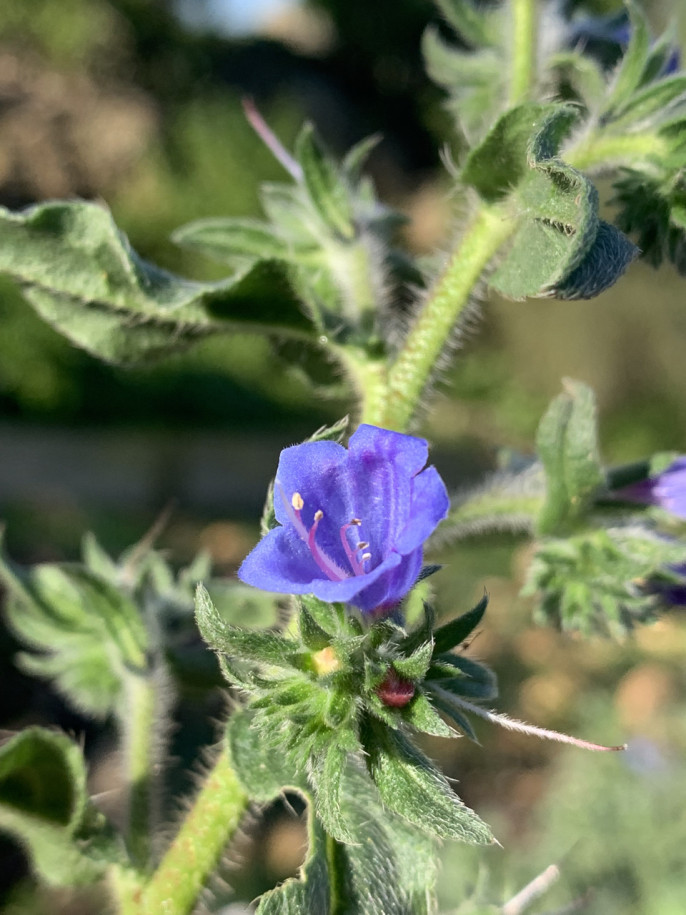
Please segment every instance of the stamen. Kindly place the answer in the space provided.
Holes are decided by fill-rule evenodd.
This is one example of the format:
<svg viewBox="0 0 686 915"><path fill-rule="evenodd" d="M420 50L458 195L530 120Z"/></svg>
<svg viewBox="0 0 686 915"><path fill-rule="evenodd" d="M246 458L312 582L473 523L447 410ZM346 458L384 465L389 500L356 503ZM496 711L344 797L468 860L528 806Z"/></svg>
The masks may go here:
<svg viewBox="0 0 686 915"><path fill-rule="evenodd" d="M347 537L347 532L351 526L358 526L362 523L359 519L355 518L348 523L344 525L340 528L340 538L347 558L353 571L354 575L364 575L365 571L362 566L350 544Z"/></svg>
<svg viewBox="0 0 686 915"><path fill-rule="evenodd" d="M361 557L361 562L364 562L371 559L372 558L371 553L367 552L365 552Z"/></svg>
<svg viewBox="0 0 686 915"><path fill-rule="evenodd" d="M363 541L362 541L357 544L357 550L365 550L370 546L369 542Z"/></svg>
<svg viewBox="0 0 686 915"><path fill-rule="evenodd" d="M351 577L320 549L315 540L317 530L320 522L324 516L322 510L317 510L314 515L314 522L308 534L307 543L314 561L330 580L340 581L345 579Z"/></svg>
<svg viewBox="0 0 686 915"><path fill-rule="evenodd" d="M320 509L315 513L313 525L309 532L302 521L301 512L304 506L304 500L299 492L294 492L289 503L280 481L276 480L276 485L289 518L299 536L307 545L315 562L328 578L333 581L340 581L350 577L348 573L337 565L315 542L316 532L319 522L323 517L323 513Z"/></svg>

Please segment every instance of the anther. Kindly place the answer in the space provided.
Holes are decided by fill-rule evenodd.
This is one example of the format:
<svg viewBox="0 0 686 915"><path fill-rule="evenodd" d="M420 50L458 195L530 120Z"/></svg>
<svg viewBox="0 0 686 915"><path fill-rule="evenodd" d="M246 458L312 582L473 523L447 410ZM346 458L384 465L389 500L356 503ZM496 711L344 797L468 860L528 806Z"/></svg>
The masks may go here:
<svg viewBox="0 0 686 915"><path fill-rule="evenodd" d="M369 542L363 541L362 541L357 544L357 550L365 550L370 546Z"/></svg>
<svg viewBox="0 0 686 915"><path fill-rule="evenodd" d="M371 554L372 553L367 552L361 556L361 562L372 559Z"/></svg>
<svg viewBox="0 0 686 915"><path fill-rule="evenodd" d="M349 523L350 525L359 526L363 523L362 522L359 518L352 518L350 522Z"/></svg>
<svg viewBox="0 0 686 915"><path fill-rule="evenodd" d="M317 510L314 515L314 521L316 522L320 521L323 517L323 511L319 510Z"/></svg>
<svg viewBox="0 0 686 915"><path fill-rule="evenodd" d="M291 504L293 508L297 511L301 511L304 506L304 500L299 492L294 492L294 493L291 499Z"/></svg>

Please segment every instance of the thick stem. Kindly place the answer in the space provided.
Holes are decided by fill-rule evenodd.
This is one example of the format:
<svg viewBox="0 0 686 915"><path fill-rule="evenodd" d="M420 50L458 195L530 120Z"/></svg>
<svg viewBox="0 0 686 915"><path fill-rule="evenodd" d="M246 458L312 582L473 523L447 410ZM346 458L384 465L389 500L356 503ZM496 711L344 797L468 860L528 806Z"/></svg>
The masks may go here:
<svg viewBox="0 0 686 915"><path fill-rule="evenodd" d="M234 834L247 807L249 799L239 782L230 762L227 750L223 749L195 799L179 831L141 895L138 915L189 915L195 906L199 896L216 866L226 846Z"/></svg>
<svg viewBox="0 0 686 915"><path fill-rule="evenodd" d="M423 392L436 367L436 363L449 339L457 321L469 303L472 294L490 261L515 228L515 221L509 218L502 208L482 205L470 224L442 274L438 279L409 331L401 349L389 370L388 387L385 401L378 397L368 402L362 416L363 421L401 431L406 430L411 421Z"/></svg>
<svg viewBox="0 0 686 915"><path fill-rule="evenodd" d="M152 832L155 820L154 807L157 797L154 783L156 779L156 764L161 749L159 736L162 714L160 695L160 681L158 676L131 674L126 681L126 709L121 717L124 734L124 765L129 788L126 832L130 854L135 865L144 870L150 864Z"/></svg>
<svg viewBox="0 0 686 915"><path fill-rule="evenodd" d="M513 39L512 45L513 53L511 76L508 102L513 106L527 99L535 82L536 76L537 44L537 0L511 0Z"/></svg>
<svg viewBox="0 0 686 915"><path fill-rule="evenodd" d="M388 389L387 365L384 357L376 358L371 356L363 350L352 347L340 347L337 351L337 355L351 380L355 390L361 422L382 425L376 420L384 415Z"/></svg>

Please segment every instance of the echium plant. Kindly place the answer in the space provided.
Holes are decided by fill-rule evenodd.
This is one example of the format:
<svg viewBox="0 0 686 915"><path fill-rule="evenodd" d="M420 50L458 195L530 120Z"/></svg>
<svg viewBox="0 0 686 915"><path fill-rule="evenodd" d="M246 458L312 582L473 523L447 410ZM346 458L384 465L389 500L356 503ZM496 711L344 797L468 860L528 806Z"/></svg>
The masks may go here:
<svg viewBox="0 0 686 915"><path fill-rule="evenodd" d="M599 454L593 393L581 383L568 380L541 420L533 456L451 500L421 438L415 436L439 361L445 359L478 290L520 301L529 297L590 298L616 282L637 256L686 268L686 78L669 38L654 40L635 1L615 19L566 18L564 4L517 0L480 5L472 0L436 0L445 27L429 26L423 45L429 73L445 90L455 125L454 189L465 202L453 249L434 274L394 244L398 216L379 202L362 166L372 143L362 142L338 163L324 149L311 125L304 128L290 154L248 102L245 114L288 172L289 182L263 187L264 220L206 219L178 229L174 239L226 265L226 279L190 282L139 258L102 205L80 201L42 203L20 213L0 212L0 271L18 281L29 304L68 339L104 360L131 365L170 353L208 335L250 331L323 349L346 375L353 429L344 421L282 451L262 521L262 538L241 564L238 582L214 582L203 559L176 576L147 540L115 562L88 536L82 562L21 569L2 559L8 623L29 650L17 659L25 670L45 679L86 716L114 719L121 735L128 800L122 831L110 824L88 792L80 747L64 735L33 727L8 740L0 751L0 826L25 844L37 876L54 885L105 884L111 910L127 915L185 915L194 909L247 810L292 789L307 800L309 848L301 874L262 896L258 913L400 915L433 912L437 840L491 844L492 832L417 745L417 734L474 737L473 716L537 735L596 749L606 748L509 719L484 707L496 697L496 675L459 648L483 621L487 598L439 626L425 579L439 568L424 561L431 546L496 530L518 532L536 542L524 592L534 595L541 619L588 634L622 635L672 604L686 602L686 549L677 519L686 517L684 458L661 453L629 467L605 468ZM165 750L165 718L183 665L178 663L178 625L190 627L193 604L198 628L237 699L209 772L166 848L155 842ZM600 218L595 175L611 176L610 222Z"/></svg>

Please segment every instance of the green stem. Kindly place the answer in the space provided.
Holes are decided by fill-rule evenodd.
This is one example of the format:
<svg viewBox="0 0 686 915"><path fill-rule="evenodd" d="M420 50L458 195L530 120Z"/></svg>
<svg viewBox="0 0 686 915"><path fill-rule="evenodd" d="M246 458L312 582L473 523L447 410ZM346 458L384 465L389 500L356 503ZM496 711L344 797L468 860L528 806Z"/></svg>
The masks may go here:
<svg viewBox="0 0 686 915"><path fill-rule="evenodd" d="M663 158L667 153L665 140L656 134L648 133L641 133L617 135L607 134L599 129L583 136L574 144L564 149L561 155L567 163L580 170L589 171L622 165L629 166L635 163L644 165L650 157Z"/></svg>
<svg viewBox="0 0 686 915"><path fill-rule="evenodd" d="M387 372L387 366L385 357L376 358L362 349L350 346L337 348L337 356L348 374L354 386L362 422L372 422L367 417L373 417L382 414L385 408L388 381Z"/></svg>
<svg viewBox="0 0 686 915"><path fill-rule="evenodd" d="M156 764L161 748L159 731L161 723L159 687L159 680L153 675L130 674L126 683L126 706L123 718L125 770L129 786L127 821L127 837L130 854L135 865L144 869L150 864L151 840L154 823Z"/></svg>
<svg viewBox="0 0 686 915"><path fill-rule="evenodd" d="M385 398L377 397L368 401L362 415L362 421L401 431L406 430L416 410L418 403L457 321L469 303L474 289L494 255L511 234L516 224L501 207L482 205L472 220L446 267L434 286L408 333L403 345L389 371L387 392Z"/></svg>
<svg viewBox="0 0 686 915"><path fill-rule="evenodd" d="M196 798L179 831L141 895L139 915L190 915L208 879L213 872L227 844L234 834L250 800L238 781L225 748L219 756Z"/></svg>
<svg viewBox="0 0 686 915"><path fill-rule="evenodd" d="M528 97L535 82L536 76L537 44L537 0L511 0L512 9L513 49L512 70L509 91L509 104L513 106L523 101Z"/></svg>

